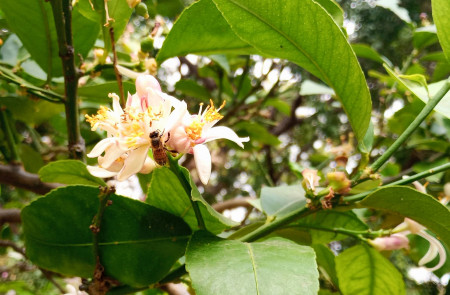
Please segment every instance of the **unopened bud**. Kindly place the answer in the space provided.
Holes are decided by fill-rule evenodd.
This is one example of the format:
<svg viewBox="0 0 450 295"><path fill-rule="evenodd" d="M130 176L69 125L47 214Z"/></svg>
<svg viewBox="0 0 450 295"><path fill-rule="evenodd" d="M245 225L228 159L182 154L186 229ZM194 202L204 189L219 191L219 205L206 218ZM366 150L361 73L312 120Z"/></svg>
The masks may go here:
<svg viewBox="0 0 450 295"><path fill-rule="evenodd" d="M409 241L407 237L401 234L394 234L388 237L383 237L377 238L373 240L369 240L369 242L373 247L379 251L387 251L400 249L404 248L408 249L409 247Z"/></svg>
<svg viewBox="0 0 450 295"><path fill-rule="evenodd" d="M135 2L139 2L138 3L135 9L137 15L144 17L146 19L148 19L149 18L148 9L145 3L141 3L140 0L136 0ZM129 2L132 0L128 0Z"/></svg>
<svg viewBox="0 0 450 295"><path fill-rule="evenodd" d="M350 189L351 181L349 180L344 172L331 172L327 174L327 178L329 182L329 184L333 189L335 192L340 193L345 193L349 191Z"/></svg>
<svg viewBox="0 0 450 295"><path fill-rule="evenodd" d="M155 59L153 58L146 58L144 61L144 65L146 70L152 75L156 75L157 71L157 63Z"/></svg>
<svg viewBox="0 0 450 295"><path fill-rule="evenodd" d="M145 53L150 53L152 52L154 48L153 43L154 43L154 39L151 37L147 37L142 40L140 46L141 44L141 51Z"/></svg>

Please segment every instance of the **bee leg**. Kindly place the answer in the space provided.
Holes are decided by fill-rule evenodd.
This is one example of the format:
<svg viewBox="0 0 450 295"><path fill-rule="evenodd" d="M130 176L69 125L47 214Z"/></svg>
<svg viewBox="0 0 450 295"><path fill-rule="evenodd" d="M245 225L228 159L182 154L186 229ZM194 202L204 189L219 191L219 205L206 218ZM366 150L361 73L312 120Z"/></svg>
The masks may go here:
<svg viewBox="0 0 450 295"><path fill-rule="evenodd" d="M168 132L167 135L168 135L167 138L164 143L167 143L170 139L170 132Z"/></svg>

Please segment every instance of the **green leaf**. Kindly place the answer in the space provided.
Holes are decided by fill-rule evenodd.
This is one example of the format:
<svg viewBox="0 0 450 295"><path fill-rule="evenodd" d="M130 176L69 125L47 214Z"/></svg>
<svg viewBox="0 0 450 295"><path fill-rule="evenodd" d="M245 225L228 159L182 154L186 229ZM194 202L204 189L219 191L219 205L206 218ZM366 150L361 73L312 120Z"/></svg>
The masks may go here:
<svg viewBox="0 0 450 295"><path fill-rule="evenodd" d="M319 287L318 274L314 251L310 247L298 245L293 242L280 238L254 243L243 243L238 241L221 239L204 232L196 232L189 243L186 255L186 267L190 275L196 294L201 295L219 294L223 295L278 294L289 294L296 295L317 294Z"/></svg>
<svg viewBox="0 0 450 295"><path fill-rule="evenodd" d="M388 211L414 220L426 227L433 232L444 242L450 246L450 212L448 208L443 205L433 197L429 195L421 193L416 190L409 187L399 186L392 186L390 187L382 188L372 193L359 203L359 207L364 207Z"/></svg>
<svg viewBox="0 0 450 295"><path fill-rule="evenodd" d="M92 176L87 169L85 164L83 162L75 160L60 160L48 164L40 169L38 174L43 182L51 182L65 184L79 184L84 185L105 186L106 184L102 179Z"/></svg>
<svg viewBox="0 0 450 295"><path fill-rule="evenodd" d="M254 54L258 52L251 46L237 37L211 0L199 0L183 11L166 38L161 49L156 58L157 62L160 63L169 58L175 56L181 56L189 54L207 55L221 53L246 54Z"/></svg>
<svg viewBox="0 0 450 295"><path fill-rule="evenodd" d="M349 193L350 194L357 194L362 193L367 191L372 190L379 187L382 183L381 179L373 179L375 180L370 179L370 180L365 181L356 185L357 186L352 187Z"/></svg>
<svg viewBox="0 0 450 295"><path fill-rule="evenodd" d="M175 174L166 167L162 167L154 170L151 175L151 180L148 190L146 202L151 205L175 215L183 218L188 225L194 230L198 229L197 219L188 196ZM219 233L226 229L230 228L238 224L226 218L215 210L202 198L195 185L191 180L191 185L193 189L192 193L193 197L198 202L203 219L204 219L207 230L213 233Z"/></svg>
<svg viewBox="0 0 450 295"><path fill-rule="evenodd" d="M351 295L355 294L362 295L398 295L405 294L404 282L400 273L390 262L374 249L365 244L358 245L346 250L336 257L336 269L339 282L339 287L343 295Z"/></svg>
<svg viewBox="0 0 450 295"><path fill-rule="evenodd" d="M419 28L414 31L413 40L413 44L416 49L423 49L434 44L438 42L438 38L436 30L436 26L432 25L428 26Z"/></svg>
<svg viewBox="0 0 450 295"><path fill-rule="evenodd" d="M325 85L310 80L306 80L302 82L300 89L300 95L306 96L309 95L323 95L321 94L335 95L335 94L334 90Z"/></svg>
<svg viewBox="0 0 450 295"><path fill-rule="evenodd" d="M252 138L252 141L256 141L261 143L264 144L275 146L281 143L281 141L275 136L268 131L267 128L255 122L253 122L241 121L235 125L235 128L239 130L245 130L245 131L250 138Z"/></svg>
<svg viewBox="0 0 450 295"><path fill-rule="evenodd" d="M0 8L4 13L10 27L18 36L31 56L45 72L54 77L62 76L62 64L59 55L59 50L57 42L57 37L53 14L50 3L45 1L35 0L5 0L0 2ZM94 44L100 29L98 25L86 18L76 11L74 11L72 17L73 32L77 32L73 36L73 41L76 58L80 54L85 57Z"/></svg>
<svg viewBox="0 0 450 295"><path fill-rule="evenodd" d="M336 23L341 27L343 26L344 16L344 11L341 7L336 1L332 0L316 0L316 2L322 6L333 18Z"/></svg>
<svg viewBox="0 0 450 295"><path fill-rule="evenodd" d="M333 229L338 229L359 230L363 231L368 229L367 225L363 222L352 212L330 211L319 211L304 218L292 224L293 227L298 226L301 228L306 228L310 230L312 241L315 244L327 243L344 239L349 236L342 234L336 234ZM319 230L324 229L326 230Z"/></svg>
<svg viewBox="0 0 450 295"><path fill-rule="evenodd" d="M292 0L261 0L256 2L249 0L213 0L236 34L265 55L289 60L298 64L322 80L328 85L334 89L337 98L342 104L358 140L362 140L369 125L371 109L371 98L363 73L355 55L340 28L320 5L311 0L302 1Z"/></svg>
<svg viewBox="0 0 450 295"><path fill-rule="evenodd" d="M261 197L260 195L262 209L269 216L281 216L299 208L304 207L306 203L305 192L301 185L294 185L290 186L268 187L263 187L261 191Z"/></svg>
<svg viewBox="0 0 450 295"><path fill-rule="evenodd" d="M426 104L431 96L432 98L443 86L448 81L444 80L434 83L428 85L428 89L420 84L427 83L423 79L416 77L421 75L402 76L397 75L394 71L385 65L384 66L389 75L395 79L401 85L407 89L415 96L421 100ZM446 92L448 93L443 97L434 110L450 119L450 92ZM421 79L421 83L416 83L417 79ZM412 76L414 80L410 80ZM401 78L403 77L409 78L410 79Z"/></svg>
<svg viewBox="0 0 450 295"><path fill-rule="evenodd" d="M179 218L141 202L112 194L110 198L112 204L106 208L103 216L99 240L100 262L105 268L106 275L118 280L122 283L134 286L147 286L158 281L166 275L172 266L184 253L187 241L191 233L189 227ZM28 258L34 263L40 267L66 275L86 277L92 277L95 266L95 261L93 247L93 234L89 228L93 218L97 213L99 202L98 196L99 188L84 186L70 186L51 191L48 195L33 202L22 210L22 218L26 249Z"/></svg>
<svg viewBox="0 0 450 295"><path fill-rule="evenodd" d="M370 59L371 60L377 62L381 64L385 63L392 67L392 62L384 56L380 55L377 51L368 45L366 44L353 44L351 45L357 57Z"/></svg>
<svg viewBox="0 0 450 295"><path fill-rule="evenodd" d="M375 5L382 7L391 11L396 14L399 18L408 23L411 23L411 19L410 19L408 10L404 8L399 6L399 0L378 0Z"/></svg>
<svg viewBox="0 0 450 295"><path fill-rule="evenodd" d="M332 283L334 287L338 287L338 280L336 272L335 260L335 256L331 250L327 246L320 244L316 244L312 246L316 254L316 259L318 266L319 270L323 273L325 272L324 276L326 276L328 281Z"/></svg>
<svg viewBox="0 0 450 295"><path fill-rule="evenodd" d="M80 87L78 89L78 95L84 98L84 100L89 101L104 103L110 103L112 100L108 96L109 93L119 93L118 85L116 81L109 81L99 84ZM126 80L123 85L125 96L128 92L133 93L135 92L135 84Z"/></svg>
<svg viewBox="0 0 450 295"><path fill-rule="evenodd" d="M196 98L202 101L208 102L211 97L211 95L208 90L204 87L198 84L197 81L189 79L183 79L178 81L175 85L175 89L190 97Z"/></svg>
<svg viewBox="0 0 450 295"><path fill-rule="evenodd" d="M373 146L374 136L374 127L372 122L370 121L369 127L367 130L365 135L363 139L358 145L358 149L363 153L367 154L371 152Z"/></svg>
<svg viewBox="0 0 450 295"><path fill-rule="evenodd" d="M448 61L450 62L450 22L449 18L450 12L450 2L446 0L432 0L432 11L433 19L437 28L437 32L440 44L446 56Z"/></svg>
<svg viewBox="0 0 450 295"><path fill-rule="evenodd" d="M44 166L44 162L40 153L34 149L29 145L24 144L20 144L19 147L19 156L26 171L33 173L37 173L42 166Z"/></svg>

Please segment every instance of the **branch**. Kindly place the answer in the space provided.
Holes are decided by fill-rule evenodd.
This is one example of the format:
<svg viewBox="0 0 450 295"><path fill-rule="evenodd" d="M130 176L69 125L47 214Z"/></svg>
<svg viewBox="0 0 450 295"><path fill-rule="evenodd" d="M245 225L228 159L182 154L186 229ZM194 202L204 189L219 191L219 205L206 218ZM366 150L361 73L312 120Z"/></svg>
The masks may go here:
<svg viewBox="0 0 450 295"><path fill-rule="evenodd" d="M77 91L79 75L78 74L75 65L72 31L72 17L71 13L72 9L71 0L51 0L51 4L57 33L59 50L59 55L62 61L65 85L65 107L68 136L68 145L70 157L74 159L84 159L85 147L83 138L81 137L79 119L79 111L77 99Z"/></svg>
<svg viewBox="0 0 450 295"><path fill-rule="evenodd" d="M212 205L213 208L220 213L228 209L233 209L239 207L244 207L248 208L252 206L252 205L248 203L248 201L254 199L250 197L244 197L242 198L235 198L231 199L218 203Z"/></svg>
<svg viewBox="0 0 450 295"><path fill-rule="evenodd" d="M296 117L295 110L302 104L304 96L299 95L294 101L291 106L291 112L289 117L282 120L278 125L271 129L271 133L276 136L278 136L289 130L300 122L301 120Z"/></svg>
<svg viewBox="0 0 450 295"><path fill-rule="evenodd" d="M44 195L51 191L51 190L60 186L60 184L52 183L44 183L40 180L38 175L27 172L19 165L4 165L0 164L0 183L7 184L20 188L28 190L38 194Z"/></svg>
<svg viewBox="0 0 450 295"><path fill-rule="evenodd" d="M1 226L5 223L19 223L21 222L20 211L19 209L0 209L0 226Z"/></svg>

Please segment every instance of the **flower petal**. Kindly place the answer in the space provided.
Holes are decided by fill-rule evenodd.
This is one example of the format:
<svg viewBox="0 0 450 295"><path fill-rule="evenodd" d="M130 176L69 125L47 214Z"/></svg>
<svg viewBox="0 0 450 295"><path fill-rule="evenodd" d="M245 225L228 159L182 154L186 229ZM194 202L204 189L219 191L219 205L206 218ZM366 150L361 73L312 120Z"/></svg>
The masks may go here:
<svg viewBox="0 0 450 295"><path fill-rule="evenodd" d="M165 133L166 133L170 132L173 128L181 124L185 114L186 114L187 110L187 105L183 100L172 112L169 116L167 120L167 123L165 127Z"/></svg>
<svg viewBox="0 0 450 295"><path fill-rule="evenodd" d="M87 166L87 168L91 175L102 178L107 178L115 176L119 172L113 172L97 166Z"/></svg>
<svg viewBox="0 0 450 295"><path fill-rule="evenodd" d="M197 145L193 147L193 151L196 168L201 182L205 185L208 183L211 173L211 157L210 153L208 149L205 145Z"/></svg>
<svg viewBox="0 0 450 295"><path fill-rule="evenodd" d="M91 151L91 152L87 154L87 157L92 158L98 157L99 156L110 146L115 143L116 139L111 137L112 138L106 138L97 143Z"/></svg>
<svg viewBox="0 0 450 295"><path fill-rule="evenodd" d="M107 169L108 168L114 163L114 161L126 152L126 150L121 149L117 141L116 141L114 145L109 146L105 151L105 154L103 158L102 167Z"/></svg>
<svg viewBox="0 0 450 295"><path fill-rule="evenodd" d="M231 129L227 127L221 126L217 127L214 127L207 130L203 137L205 137L207 142L221 138L224 138L233 141L237 144L242 148L244 147L242 142L247 142L249 141L249 137L241 138Z"/></svg>
<svg viewBox="0 0 450 295"><path fill-rule="evenodd" d="M421 236L430 242L430 247L425 255L421 259L418 264L420 265L418 266L422 266L432 261L439 253L439 261L437 265L431 268L427 268L428 270L432 272L436 270L437 270L443 266L446 260L446 253L445 249L441 243L433 236L429 234L424 230L420 232L417 234Z"/></svg>
<svg viewBox="0 0 450 295"><path fill-rule="evenodd" d="M118 181L122 181L139 172L142 168L145 162L148 152L148 146L143 146L131 151L130 151L129 155L125 161L124 167L122 169L119 173L117 177Z"/></svg>
<svg viewBox="0 0 450 295"><path fill-rule="evenodd" d="M135 86L136 84L136 91L139 97L147 97L148 93L148 88L150 88L157 91L161 91L161 88L159 83L156 79L156 78L150 75L139 75L136 79Z"/></svg>

